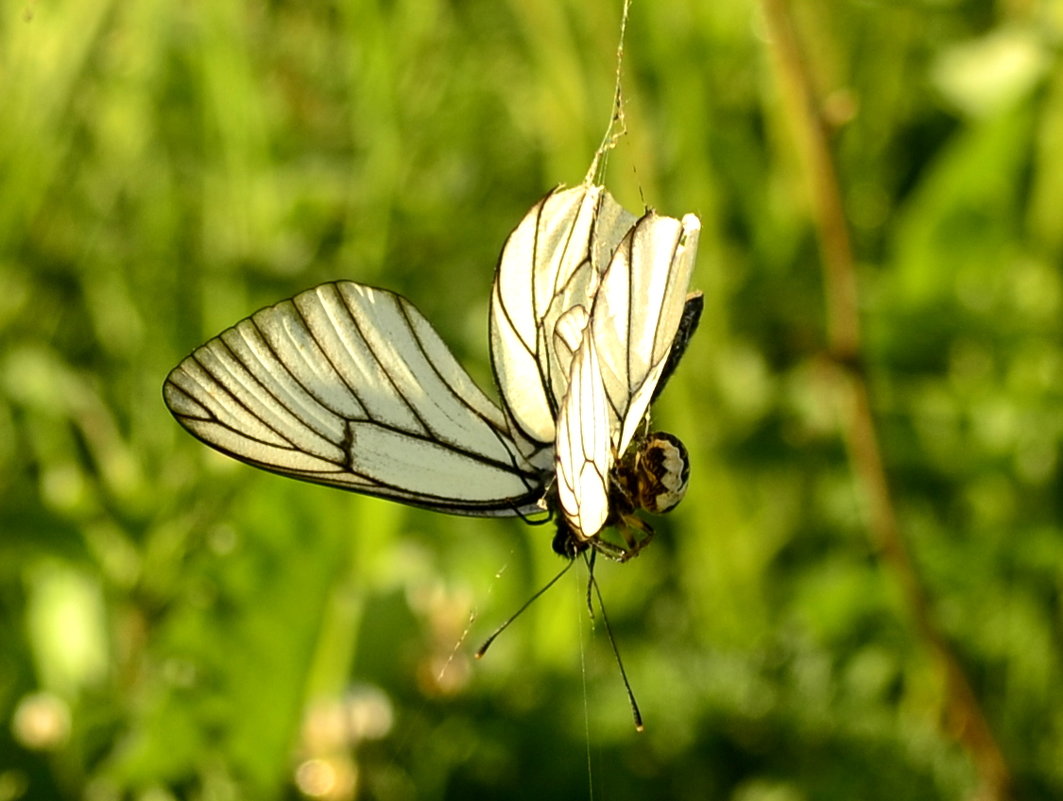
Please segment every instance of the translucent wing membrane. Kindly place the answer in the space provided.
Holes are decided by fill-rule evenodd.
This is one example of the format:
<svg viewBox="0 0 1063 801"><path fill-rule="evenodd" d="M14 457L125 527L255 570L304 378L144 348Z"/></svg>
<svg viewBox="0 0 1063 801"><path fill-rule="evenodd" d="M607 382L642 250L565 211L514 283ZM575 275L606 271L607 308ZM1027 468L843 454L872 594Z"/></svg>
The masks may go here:
<svg viewBox="0 0 1063 801"><path fill-rule="evenodd" d="M569 394L558 418L556 465L558 502L568 524L581 540L590 538L604 527L609 515L610 430L606 396L597 351L593 339L587 339L576 355L572 366Z"/></svg>
<svg viewBox="0 0 1063 801"><path fill-rule="evenodd" d="M701 223L694 215L686 215L682 221L658 215L651 211L641 218L618 248L595 298L588 335L597 345L614 434L612 443L616 452L622 454L630 443L637 427L643 420L679 332L684 313Z"/></svg>
<svg viewBox="0 0 1063 801"><path fill-rule="evenodd" d="M171 372L164 385L165 402L181 424L203 442L242 461L284 475L457 514L500 516L534 513L543 492L542 473L525 461L509 434L503 413L479 390L421 314L408 301L392 293L349 282L328 283L254 314L196 350Z"/></svg>
<svg viewBox="0 0 1063 801"><path fill-rule="evenodd" d="M524 452L537 466L551 468L557 416L568 390L571 353L559 353L555 347L554 331L561 316L577 305L589 310L605 269L619 243L637 219L622 208L602 186L583 185L568 189L555 189L537 203L510 235L502 251L493 289L490 320L492 362L516 439L523 440Z"/></svg>

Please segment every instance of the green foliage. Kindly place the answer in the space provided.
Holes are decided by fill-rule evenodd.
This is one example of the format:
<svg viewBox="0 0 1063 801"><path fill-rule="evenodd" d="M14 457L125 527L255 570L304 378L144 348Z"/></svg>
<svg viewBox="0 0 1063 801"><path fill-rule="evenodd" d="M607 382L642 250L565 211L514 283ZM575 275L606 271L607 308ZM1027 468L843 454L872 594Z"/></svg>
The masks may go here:
<svg viewBox="0 0 1063 801"><path fill-rule="evenodd" d="M322 798L588 798L643 798L767 800L967 798L975 783L971 764L941 726L943 678L904 613L894 577L878 567L820 366L824 344L821 280L804 184L755 3L690 0L635 2L625 64L628 135L611 158L610 188L627 207L699 212L705 224L696 282L707 298L704 322L656 415L687 442L695 466L690 495L635 562L598 568L613 627L648 727L636 735L601 625L591 634L579 569L535 604L477 664L469 658L482 638L559 568L546 527L438 516L261 474L218 457L181 432L160 401L162 378L194 346L261 306L328 279L348 278L392 288L411 298L487 387L486 305L496 257L507 232L551 185L581 180L608 117L620 4L566 0L349 0L344 3L20 1L0 19L0 799L290 799L312 789ZM858 254L870 376L902 525L933 599L933 613L958 649L1027 798L1063 796L1060 609L1063 584L1063 213L1063 83L1060 4L816 2L794 3L827 109Z"/></svg>

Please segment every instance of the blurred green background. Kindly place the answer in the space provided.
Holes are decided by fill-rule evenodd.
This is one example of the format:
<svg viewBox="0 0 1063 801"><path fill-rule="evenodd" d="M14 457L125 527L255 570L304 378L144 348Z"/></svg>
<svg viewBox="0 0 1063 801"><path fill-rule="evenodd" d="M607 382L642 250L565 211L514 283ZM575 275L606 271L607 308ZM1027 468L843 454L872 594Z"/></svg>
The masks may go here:
<svg viewBox="0 0 1063 801"><path fill-rule="evenodd" d="M550 186L581 180L608 118L620 0L348 0L344 2L12 0L0 22L0 799L583 799L965 799L976 788L975 770L942 721L942 676L907 620L894 577L878 568L820 367L825 338L819 260L801 171L774 73L760 8L750 1L646 0L633 6L625 70L629 134L612 157L609 186L628 208L699 213L705 225L695 283L708 298L702 326L655 416L691 448L692 491L639 559L597 573L648 731L636 735L604 632L587 621L582 568L537 602L479 664L469 658L484 636L559 568L546 527L440 516L267 475L212 454L170 419L159 393L165 373L195 346L256 309L330 278L387 286L410 297L487 387L487 301L495 262L506 233ZM798 23L836 139L841 177L858 256L870 375L900 517L942 626L956 647L1027 799L1063 798L1062 592L1063 588L1063 85L1063 2L801 0Z"/></svg>

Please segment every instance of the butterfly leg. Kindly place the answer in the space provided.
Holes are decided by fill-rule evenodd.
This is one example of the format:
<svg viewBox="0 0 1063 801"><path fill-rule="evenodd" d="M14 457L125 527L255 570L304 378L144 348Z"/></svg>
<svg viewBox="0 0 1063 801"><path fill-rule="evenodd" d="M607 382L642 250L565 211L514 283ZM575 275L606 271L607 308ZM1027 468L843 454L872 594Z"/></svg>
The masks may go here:
<svg viewBox="0 0 1063 801"><path fill-rule="evenodd" d="M654 535L654 531L652 527L634 513L621 517L618 527L619 531L627 546L625 557L622 562L637 555L652 539Z"/></svg>
<svg viewBox="0 0 1063 801"><path fill-rule="evenodd" d="M615 561L623 563L636 556L651 540L654 534L652 527L633 513L622 514L614 524L623 540L623 544L616 543L598 536L589 541L596 551Z"/></svg>

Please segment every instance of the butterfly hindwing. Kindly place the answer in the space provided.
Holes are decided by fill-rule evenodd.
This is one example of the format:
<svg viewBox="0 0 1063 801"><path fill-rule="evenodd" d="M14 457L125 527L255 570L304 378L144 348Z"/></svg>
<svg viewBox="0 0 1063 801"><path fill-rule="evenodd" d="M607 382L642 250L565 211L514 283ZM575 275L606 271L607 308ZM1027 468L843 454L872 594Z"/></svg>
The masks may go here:
<svg viewBox="0 0 1063 801"><path fill-rule="evenodd" d="M260 311L198 348L171 372L163 386L166 403L181 425L208 445L255 466L292 477L457 514L502 516L534 513L542 493L542 474L524 460L509 433L503 413L479 390L416 307L396 294L350 282L328 283Z"/></svg>

